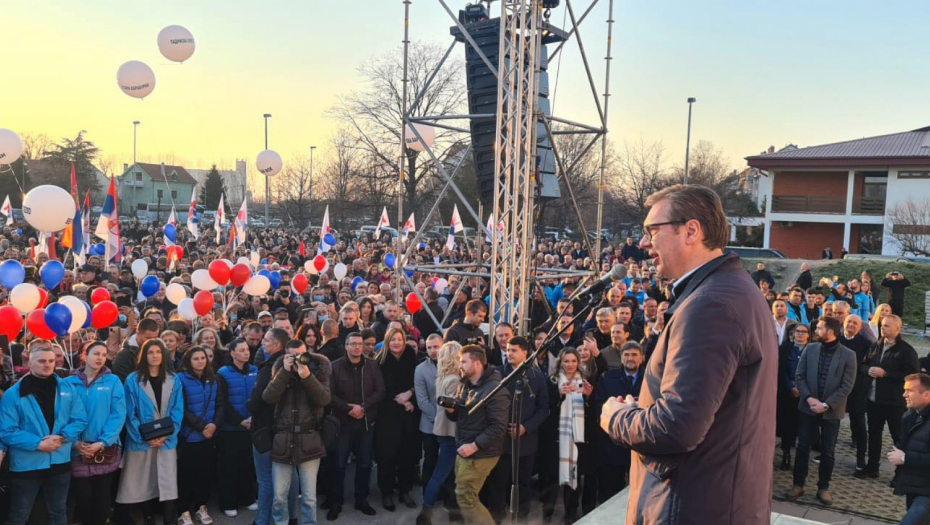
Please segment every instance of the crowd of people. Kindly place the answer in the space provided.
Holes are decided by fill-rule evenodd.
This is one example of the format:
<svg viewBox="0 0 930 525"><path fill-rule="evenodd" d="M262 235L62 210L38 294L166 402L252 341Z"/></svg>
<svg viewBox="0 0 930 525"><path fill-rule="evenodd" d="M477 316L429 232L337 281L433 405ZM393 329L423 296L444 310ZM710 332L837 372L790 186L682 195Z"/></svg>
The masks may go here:
<svg viewBox="0 0 930 525"><path fill-rule="evenodd" d="M255 511L255 524L317 523L317 513L334 522L344 513L347 467L353 463L352 504L365 516L395 512L399 504L418 511L417 524L448 520L500 524L510 511L525 519L535 504L551 522L561 495L564 521L569 524L612 497L628 483L631 450L615 442L599 425L601 406L611 398L638 397L648 360L663 332L673 290L632 239L592 255L578 241L539 241L535 257L538 268L591 269L627 265L627 277L612 284L586 316L575 317L587 305L576 298L576 277L535 287L528 310L530 332L521 334L502 321L487 335L487 279L452 275L439 287L433 274L413 271L409 277L426 303L409 305L400 299L410 292L387 263L391 240L340 236L327 253L328 269L319 274L305 268L321 239L277 230L248 230L248 242L235 250L215 243L209 229L197 240L178 233L182 256L172 260L157 228L132 224L122 231L122 260L118 264L94 255L46 292L50 303L70 295L88 302L99 287L107 290L119 308L118 320L108 328L78 330L60 339L43 339L26 330L4 345L0 387L0 454L9 470L0 483L11 488L3 505L10 524L39 523L154 523L155 514L180 525L214 523L207 504L215 497L221 512L232 519L243 509ZM794 468L795 486L788 499L802 495L811 447L820 452L819 499L827 505L839 422L848 411L858 454L857 477L875 477L886 452L881 445L885 423L898 447L886 458L898 467L898 486L909 507L930 506L928 441L908 438L930 413L930 377L922 374L916 351L900 338L905 277L895 272L876 284L868 274L844 284L828 277L813 285L808 266L797 283L781 294L762 264L752 275L772 308L779 343L778 426L785 469ZM191 274L217 260L254 256L260 269L278 272L281 281L266 294L251 296L231 284L215 289L214 310L187 321L167 297L166 287L177 283L193 296ZM415 262L469 264L477 274L489 253L463 244L450 250L434 240L417 246ZM28 281L41 286L39 269L49 258L7 228L0 243L4 259L20 260ZM141 258L161 284L152 297L142 298L130 265ZM519 388L494 388L528 359L534 359ZM519 485L519 502L510 510L510 484ZM294 284L300 274L310 279L302 294ZM373 469L380 502L370 502ZM345 263L347 274L336 280L332 267ZM74 264L70 254L59 248L67 267ZM541 352L535 350L557 332ZM4 303L10 291L0 287Z"/></svg>

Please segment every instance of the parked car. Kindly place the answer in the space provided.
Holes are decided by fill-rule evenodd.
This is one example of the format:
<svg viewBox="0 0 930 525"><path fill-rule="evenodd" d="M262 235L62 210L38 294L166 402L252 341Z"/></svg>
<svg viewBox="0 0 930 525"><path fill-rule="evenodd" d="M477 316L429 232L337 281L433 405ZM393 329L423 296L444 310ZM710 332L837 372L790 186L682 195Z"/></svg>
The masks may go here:
<svg viewBox="0 0 930 525"><path fill-rule="evenodd" d="M250 218L249 222L249 226L253 228L265 228L265 225L262 219L252 219Z"/></svg>
<svg viewBox="0 0 930 525"><path fill-rule="evenodd" d="M382 227L379 235L382 236L386 233L390 233L391 237L395 238L399 235L398 231L394 228L390 227ZM370 235L368 237L373 237L376 230L376 226L362 226L359 232Z"/></svg>
<svg viewBox="0 0 930 525"><path fill-rule="evenodd" d="M751 247L743 247L727 246L724 250L724 254L734 253L744 258L776 258L783 259L787 257L777 250L771 249Z"/></svg>
<svg viewBox="0 0 930 525"><path fill-rule="evenodd" d="M285 225L281 219L274 218L276 219L270 219L268 225L269 228L281 228Z"/></svg>

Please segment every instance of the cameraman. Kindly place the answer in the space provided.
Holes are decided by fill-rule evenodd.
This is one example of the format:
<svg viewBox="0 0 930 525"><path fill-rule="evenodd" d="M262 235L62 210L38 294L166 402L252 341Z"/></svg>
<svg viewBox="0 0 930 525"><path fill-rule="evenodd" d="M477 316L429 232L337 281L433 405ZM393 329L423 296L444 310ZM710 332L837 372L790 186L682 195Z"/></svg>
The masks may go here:
<svg viewBox="0 0 930 525"><path fill-rule="evenodd" d="M500 383L501 377L498 371L488 366L485 350L479 345L466 345L460 352L460 370L462 377L455 399L457 403L456 408L445 408L449 420L457 422L456 439L458 457L455 464L456 486L456 497L466 523L494 523L492 516L479 500L478 495L486 479L499 460L504 448L510 401L510 395L507 389L500 390L473 414L469 414L469 408L485 397Z"/></svg>
<svg viewBox="0 0 930 525"><path fill-rule="evenodd" d="M285 525L289 522L288 499L294 465L300 478L302 523L316 523L316 483L320 460L326 453L321 432L324 407L330 403L331 398L330 389L331 365L324 356L308 353L304 341L292 340L286 343L284 357L274 363L271 381L262 393L263 402L275 405L274 432L271 452L274 499L272 510L272 521L278 525Z"/></svg>

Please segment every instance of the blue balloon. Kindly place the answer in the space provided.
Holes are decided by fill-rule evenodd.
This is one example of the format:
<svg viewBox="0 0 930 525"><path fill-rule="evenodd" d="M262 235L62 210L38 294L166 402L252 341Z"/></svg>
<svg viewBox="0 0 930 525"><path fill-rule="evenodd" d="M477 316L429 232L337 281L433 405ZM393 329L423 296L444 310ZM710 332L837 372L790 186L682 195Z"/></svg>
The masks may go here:
<svg viewBox="0 0 930 525"><path fill-rule="evenodd" d="M394 268L395 262L395 257L393 254L389 253L385 255L384 259L384 263L386 267L390 268Z"/></svg>
<svg viewBox="0 0 930 525"><path fill-rule="evenodd" d="M0 284L9 289L13 288L24 281L25 277L25 270L23 266L20 262L13 259L9 259L0 264Z"/></svg>
<svg viewBox="0 0 930 525"><path fill-rule="evenodd" d="M426 243L421 241L418 246L419 250L423 250L427 248L427 244Z"/></svg>
<svg viewBox="0 0 930 525"><path fill-rule="evenodd" d="M357 287L360 283L364 282L363 278L360 276L356 276L352 281L351 285L351 289L355 292Z"/></svg>
<svg viewBox="0 0 930 525"><path fill-rule="evenodd" d="M92 246L92 253L95 255L105 255L106 250L106 246L102 243L99 243Z"/></svg>
<svg viewBox="0 0 930 525"><path fill-rule="evenodd" d="M267 260L268 259L264 258L260 260L260 264L267 264Z"/></svg>
<svg viewBox="0 0 930 525"><path fill-rule="evenodd" d="M46 307L44 315L44 320L49 329L59 336L67 335L72 321L72 315L67 306L59 303L52 303Z"/></svg>
<svg viewBox="0 0 930 525"><path fill-rule="evenodd" d="M85 329L90 326L91 323L92 311L90 307L85 301L81 301L87 313L86 318L84 324L81 328Z"/></svg>
<svg viewBox="0 0 930 525"><path fill-rule="evenodd" d="M169 223L163 227L165 237L174 242L176 241L177 237L177 232L176 228L173 224Z"/></svg>
<svg viewBox="0 0 930 525"><path fill-rule="evenodd" d="M406 275L411 278L414 276L414 270L406 270Z"/></svg>
<svg viewBox="0 0 930 525"><path fill-rule="evenodd" d="M144 278L141 283L140 288L140 292L147 298L153 296L158 290L160 286L160 282L157 277L153 275L149 275Z"/></svg>
<svg viewBox="0 0 930 525"><path fill-rule="evenodd" d="M336 242L334 237L332 233L327 233L323 238L323 240L326 244L331 246L335 246Z"/></svg>
<svg viewBox="0 0 930 525"><path fill-rule="evenodd" d="M55 288L63 279L65 273L65 269L63 265L59 260L52 259L44 263L40 270L40 274L43 284L49 289Z"/></svg>
<svg viewBox="0 0 930 525"><path fill-rule="evenodd" d="M17 229L16 232L16 234L21 236L22 234L22 229Z"/></svg>
<svg viewBox="0 0 930 525"><path fill-rule="evenodd" d="M278 289L280 283L282 278L282 276L280 272L276 270L271 272L270 271L269 280L273 289Z"/></svg>
<svg viewBox="0 0 930 525"><path fill-rule="evenodd" d="M272 278L271 276L271 272L267 269L262 269L257 272L258 275L262 275L269 279L270 282Z"/></svg>

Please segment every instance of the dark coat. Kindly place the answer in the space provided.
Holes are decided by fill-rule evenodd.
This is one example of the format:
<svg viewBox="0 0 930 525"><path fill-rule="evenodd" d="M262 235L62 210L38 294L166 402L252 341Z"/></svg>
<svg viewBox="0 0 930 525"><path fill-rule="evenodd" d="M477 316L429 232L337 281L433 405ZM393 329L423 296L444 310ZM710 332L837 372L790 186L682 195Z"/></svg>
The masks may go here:
<svg viewBox="0 0 930 525"><path fill-rule="evenodd" d="M610 420L611 437L633 448L627 523L652 524L708 523L738 525L760 525L770 523L775 425L778 350L770 309L735 254L721 256L700 267L685 283L673 306L665 313L666 325L647 367L637 409L620 411Z"/></svg>
<svg viewBox="0 0 930 525"><path fill-rule="evenodd" d="M384 400L385 390L383 378L377 362L363 356L363 366L359 368L352 365L347 358L340 358L332 363L331 400L330 408L339 419L343 428L347 426L362 423L368 428L375 422L379 405ZM350 409L349 404L357 404L362 406L365 411L365 416L362 420L358 420L348 415Z"/></svg>
<svg viewBox="0 0 930 525"><path fill-rule="evenodd" d="M610 369L602 375L591 397L590 408L596 415L600 415L603 405L609 397L615 397L625 398L628 394L638 398L643 382L644 375L642 367L638 373L635 384L631 387L624 368ZM592 440L595 444L598 462L602 464L623 466L630 465L631 457L630 448L613 442L607 434L598 426Z"/></svg>
<svg viewBox="0 0 930 525"><path fill-rule="evenodd" d="M480 327L460 321L451 326L446 333L444 338L445 342L449 342L453 341L461 343L463 345L475 343L478 338L485 339L485 335Z"/></svg>
<svg viewBox="0 0 930 525"><path fill-rule="evenodd" d="M813 282L811 272L809 269L800 273L795 283L806 293L807 290L812 287Z"/></svg>
<svg viewBox="0 0 930 525"><path fill-rule="evenodd" d="M523 457L535 454L538 450L539 428L549 415L548 382L544 374L536 366L530 366L526 373L526 383L529 388L524 388L521 399L520 420L527 432L520 438L519 456ZM508 361L498 369L502 378L507 376L514 370ZM514 441L512 436L508 436L505 452L513 455L513 447ZM514 383L510 383L507 388L513 398L515 387ZM513 419L512 414L508 414L508 423Z"/></svg>
<svg viewBox="0 0 930 525"><path fill-rule="evenodd" d="M338 337L328 341L320 347L317 353L325 356L331 363L345 356L345 352L342 341Z"/></svg>
<svg viewBox="0 0 930 525"><path fill-rule="evenodd" d="M262 397L264 391L271 379L273 365L285 354L282 350L264 360L258 367L258 372L253 389L246 406L252 418L250 431L253 443L262 453L267 452L270 448L270 439L262 439L270 432L274 422L274 405L265 402ZM269 448L262 450L267 445Z"/></svg>
<svg viewBox="0 0 930 525"><path fill-rule="evenodd" d="M870 392L873 381L875 385L875 404L905 407L905 402L903 398L904 379L907 375L918 373L920 369L918 355L911 345L899 337L897 342L882 356L883 343L881 339L872 346L868 357L860 366L860 373L865 374L868 379L867 387ZM879 367L885 370L885 376L881 378L873 378L868 376L869 367Z"/></svg>
<svg viewBox="0 0 930 525"><path fill-rule="evenodd" d="M842 420L845 416L847 398L852 391L855 381L857 366L855 353L851 350L838 343L830 363L822 397L818 394L819 368L819 361L823 348L821 343L808 344L801 354L795 378L795 383L800 393L798 404L800 412L811 416L815 415L808 404L808 398L813 397L827 404L829 408L823 415L823 419L834 420Z"/></svg>
<svg viewBox="0 0 930 525"><path fill-rule="evenodd" d="M394 398L403 392L415 390L415 370L418 364L416 351L408 346L398 360L389 353L385 356L385 360L379 364L384 384L384 396L378 408L379 421L375 428L374 450L376 458L396 456L403 449L409 451L408 447L416 447L419 443L412 440L418 431L420 412L417 408L415 395L411 396L410 401L416 409L408 413L401 404L395 403ZM389 352L387 348L382 348L381 352Z"/></svg>
<svg viewBox="0 0 930 525"><path fill-rule="evenodd" d="M892 482L895 495L917 495L930 496L930 420L930 406L919 412L910 409L902 418L901 436L896 446L905 453L905 464L896 467L895 476Z"/></svg>
<svg viewBox="0 0 930 525"><path fill-rule="evenodd" d="M468 407L458 407L453 413L445 412L448 419L457 423L456 434L456 446L474 442L479 448L471 457L476 459L501 456L503 452L507 426L510 402L510 392L504 387L485 403L481 409L472 414L468 414ZM473 385L467 378L461 379L460 385L455 397L466 401L468 405L486 397L500 383L501 377L497 370L489 367L483 373L477 384Z"/></svg>
<svg viewBox="0 0 930 525"><path fill-rule="evenodd" d="M426 303L425 307L418 311L413 316L413 322L415 327L420 331L421 337L425 338L435 333L441 335L441 329L433 320L425 310L429 310L440 323L443 320L444 312L437 302Z"/></svg>
<svg viewBox="0 0 930 525"><path fill-rule="evenodd" d="M856 356L857 370L856 378L852 393L849 395L846 408L847 412L857 414L865 413L867 408L866 403L869 390L869 377L867 373L863 374L861 369L861 365L867 358L871 345L861 332L851 339L847 339L844 335L840 335L840 343L855 352ZM863 329L868 330L867 325Z"/></svg>
<svg viewBox="0 0 930 525"><path fill-rule="evenodd" d="M300 378L296 372L288 371L283 368L284 360L280 359L273 365L271 381L261 395L265 403L275 404L274 417L274 433L270 457L272 461L296 465L325 456L326 451L321 434L321 424L324 413L324 407L331 402L330 383L332 373L330 361L320 354L307 354L312 358L309 366L311 373L307 378Z"/></svg>

